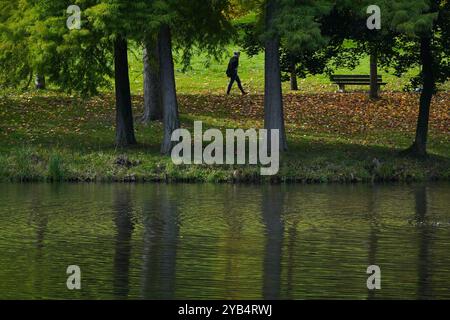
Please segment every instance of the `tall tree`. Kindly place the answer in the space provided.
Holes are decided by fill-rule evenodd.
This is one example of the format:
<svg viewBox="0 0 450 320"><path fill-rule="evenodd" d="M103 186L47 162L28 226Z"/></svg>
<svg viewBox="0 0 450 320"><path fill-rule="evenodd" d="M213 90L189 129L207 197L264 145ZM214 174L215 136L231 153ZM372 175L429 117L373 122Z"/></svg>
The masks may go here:
<svg viewBox="0 0 450 320"><path fill-rule="evenodd" d="M229 41L232 30L227 14L229 10L229 0L159 0L154 5L155 25L154 32L158 32L159 44L159 59L161 94L163 109L163 119L164 135L161 147L161 153L169 155L174 144L171 140L172 133L180 127L173 58L173 48L182 49L182 61L185 66L189 65L194 49L205 51L212 55L217 56L221 54L223 46Z"/></svg>
<svg viewBox="0 0 450 320"><path fill-rule="evenodd" d="M357 3L350 0L338 0L334 2L333 9L322 20L322 31L326 36L330 38L330 43L340 44L340 47L335 49L335 56L333 60L335 67L348 67L353 68L358 65L362 56L369 55L370 79L370 88L369 95L371 99L377 99L379 95L378 73L380 54L385 55L391 51L387 43L389 39L392 41L392 36L386 29L368 28L367 20L369 16L366 9L373 3L371 1L363 0ZM347 43L347 47L341 44Z"/></svg>
<svg viewBox="0 0 450 320"><path fill-rule="evenodd" d="M450 48L449 44L450 24L450 3L446 0L399 0L395 1L381 0L377 2L381 10L382 16L381 30L377 33L354 33L361 28L354 27L343 32L359 42L360 47L368 48L367 52L371 53L376 52L378 58L384 66L394 67L397 76L402 76L405 72L418 66L420 67L420 74L412 79L412 88L422 87L419 108L419 112L415 140L412 146L403 153L423 157L427 155L428 128L432 98L438 83L447 81L450 75ZM372 1L364 0L356 9L352 0L337 0L341 12L350 12L350 19L340 19L364 26L363 22L359 20L357 12L362 13ZM339 30L341 26L337 24L335 29Z"/></svg>
<svg viewBox="0 0 450 320"><path fill-rule="evenodd" d="M21 16L25 18L26 25L22 28L29 54L23 59L29 73L45 74L49 82L56 84L66 91L74 91L87 95L96 94L98 89L109 85L109 77L114 76L116 93L116 143L120 146L128 146L136 143L134 132L128 69L128 60L127 56L128 40L140 37L144 31L144 21L151 16L151 8L150 3L145 1L117 0L88 0L79 2L82 12L82 18L81 29L69 30L66 25L68 16L65 12L71 3L65 0L48 0L34 1L24 0L19 2L19 6L10 22L19 20ZM9 54L9 61L13 60L13 55ZM11 54L15 48L11 47Z"/></svg>
<svg viewBox="0 0 450 320"><path fill-rule="evenodd" d="M279 143L281 152L287 150L281 83L282 79L281 72L298 73L298 68L292 69L292 57L297 65L300 61L296 58L307 56L328 42L322 35L320 27L320 17L328 12L331 7L331 0L306 1L284 0L266 0L262 1L252 0L241 0L247 7L252 7L254 11L259 13L259 19L238 25L243 32L239 42L248 54L253 55L262 50L265 50L265 128L271 130L277 128L280 132L280 139ZM312 69L318 69L311 63ZM292 85L295 89L295 80Z"/></svg>
<svg viewBox="0 0 450 320"><path fill-rule="evenodd" d="M127 41L125 38L118 36L114 43L115 86L116 102L116 146L124 147L136 144L134 132L133 118L130 86L128 64L128 46Z"/></svg>
<svg viewBox="0 0 450 320"><path fill-rule="evenodd" d="M373 48L370 53L370 98L373 99L378 99L379 97L378 73L378 56L376 48Z"/></svg>
<svg viewBox="0 0 450 320"><path fill-rule="evenodd" d="M69 92L73 91L88 95L96 94L98 89L108 87L110 77L114 77L116 92L116 143L121 146L131 145L135 143L129 83L127 52L128 42L134 41L142 43L142 39L159 38L158 44L163 46L153 51L160 55L159 63L161 82L165 134L162 149L163 153L169 153L172 146L168 142L173 130L179 127L172 52L174 45L183 52L183 62L187 65L194 49L205 50L215 56L219 55L223 46L230 38L232 28L227 16L229 0L92 0L74 1L81 7L82 21L80 30L70 30L66 27L67 7L72 3L66 0L23 0L16 2L0 0L3 10L0 15L0 49L0 83L16 86L26 81L31 82L32 74L45 74L48 81Z"/></svg>
<svg viewBox="0 0 450 320"><path fill-rule="evenodd" d="M172 52L172 39L170 27L167 25L162 25L160 29L159 38L160 75L162 100L164 108L163 113L164 136L161 148L161 154L170 154L173 147L173 143L171 139L172 133L179 128L180 124L179 122L178 105L176 91L174 68Z"/></svg>
<svg viewBox="0 0 450 320"><path fill-rule="evenodd" d="M287 143L285 129L281 80L280 57L280 40L279 35L274 32L275 17L280 12L278 0L267 0L265 14L265 23L267 35L265 41L265 94L264 101L265 129L270 130L274 129L279 130L279 135L280 139L279 144L281 152L287 150Z"/></svg>
<svg viewBox="0 0 450 320"><path fill-rule="evenodd" d="M109 37L113 39L114 47L114 58L116 102L116 145L124 147L136 144L134 131L129 74L128 57L128 40L142 39L149 28L145 24L146 21L153 18L153 11L152 2L125 0L103 0L91 8L87 13L90 18L94 20L93 25L104 31Z"/></svg>
<svg viewBox="0 0 450 320"><path fill-rule="evenodd" d="M151 38L144 41L143 59L144 69L143 75L144 73L144 113L142 121L147 124L151 121L156 120L163 120L163 108L161 95L160 74L159 44L159 39L156 37L149 37Z"/></svg>
<svg viewBox="0 0 450 320"><path fill-rule="evenodd" d="M268 7L273 6L273 12L266 19L266 26L269 30L268 34L270 35L270 30L276 29L275 39L280 39L283 48L291 55L305 54L307 52L312 52L322 47L327 43L327 39L322 35L321 30L320 18L331 10L331 1L327 0L306 1L286 0L268 0ZM283 151L287 149L284 124L282 104L281 108L268 110L271 114L276 114L278 119L276 121L272 121L270 129L275 128L280 130L280 147ZM268 48L266 42L266 49L273 50L275 42L269 42L270 46ZM279 86L281 87L281 76L275 80L280 82ZM279 49L277 55L280 61Z"/></svg>
<svg viewBox="0 0 450 320"><path fill-rule="evenodd" d="M290 87L292 91L298 91L299 89L297 75L296 65L295 60L291 59L290 60L289 64L290 82Z"/></svg>
<svg viewBox="0 0 450 320"><path fill-rule="evenodd" d="M391 26L401 34L397 37L394 56L392 62L398 75L415 66L419 65L421 70L419 75L411 81L414 87L422 86L415 140L411 147L403 153L421 157L427 156L427 148L429 125L430 109L433 96L437 89L437 84L447 81L450 76L450 3L445 0L421 0L409 1L405 0L395 4L391 4Z"/></svg>

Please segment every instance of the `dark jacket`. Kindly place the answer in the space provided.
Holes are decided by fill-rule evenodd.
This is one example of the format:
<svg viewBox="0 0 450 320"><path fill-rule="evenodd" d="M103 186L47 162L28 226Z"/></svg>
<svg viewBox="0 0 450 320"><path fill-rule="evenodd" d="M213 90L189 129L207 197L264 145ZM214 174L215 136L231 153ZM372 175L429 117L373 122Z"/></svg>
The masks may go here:
<svg viewBox="0 0 450 320"><path fill-rule="evenodd" d="M226 73L228 77L231 77L237 74L237 72L239 65L239 57L235 56L233 56L230 60L228 66L227 71Z"/></svg>

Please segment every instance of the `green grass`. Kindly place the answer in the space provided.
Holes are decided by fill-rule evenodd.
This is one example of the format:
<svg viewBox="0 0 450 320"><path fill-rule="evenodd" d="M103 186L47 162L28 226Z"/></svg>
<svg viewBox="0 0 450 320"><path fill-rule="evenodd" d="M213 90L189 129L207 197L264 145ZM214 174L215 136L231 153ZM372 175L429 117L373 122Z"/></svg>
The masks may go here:
<svg viewBox="0 0 450 320"><path fill-rule="evenodd" d="M222 61L218 61L208 58L207 55L200 53L194 56L188 70L184 72L180 63L176 63L176 69L177 89L179 93L186 94L224 94L228 83L228 79L225 74L229 58L235 50L240 48L230 47L225 50ZM245 87L251 93L264 93L264 55L263 52L251 58L242 52L239 73ZM299 79L299 93L336 92L337 86L331 83L327 75L314 75L303 79ZM139 49L133 49L129 56L130 62L130 73L132 92L135 94L142 94L143 80L142 73L143 67ZM383 80L388 83L383 89L387 91L402 91L404 86L408 84L410 79L417 74L419 69L411 70L400 78L394 76L384 70L378 70L383 77ZM369 57L364 57L358 66L353 70L343 68L336 70L335 74L370 74ZM347 90L363 90L367 91L368 87L349 86ZM450 90L450 81L440 86L440 90ZM285 82L283 85L284 92L290 92L289 83ZM239 91L235 88L236 93Z"/></svg>
<svg viewBox="0 0 450 320"><path fill-rule="evenodd" d="M187 166L175 166L168 157L163 157L158 154L156 145L141 145L128 150L117 150L113 148L92 150L76 150L78 145L53 147L35 145L17 149L13 148L0 155L0 180L22 182L40 181L55 182L61 181L80 182L153 182L161 181L172 182L298 182L306 183L347 182L384 182L442 180L450 180L450 159L435 155L426 160L398 157L398 150L375 145L364 146L359 144L357 139L335 139L331 137L316 137L312 135L301 137L289 135L290 150L282 156L281 168L279 174L273 177L261 177L257 166L207 166L203 165ZM118 165L117 158L125 155L134 164L129 167ZM381 159L382 165L378 171L372 168L373 158ZM138 136L141 141L144 137L155 133L150 130L145 130Z"/></svg>
<svg viewBox="0 0 450 320"><path fill-rule="evenodd" d="M114 98L109 95L86 101L50 92L10 96L0 102L0 181L17 181L21 182L38 181L56 182L60 181L131 182L157 181L196 182L300 182L307 183L348 182L450 180L450 139L445 132L433 129L429 145L430 158L425 160L399 157L398 152L409 146L413 138L413 132L396 129L375 128L368 131L354 132L334 132L326 129L333 125L333 119L320 119L326 123L303 119L313 126L302 128L289 120L287 124L289 151L283 155L279 174L274 177L260 177L258 167L250 166L174 166L170 158L159 155L159 147L162 136L162 125L158 122L145 126L136 122L136 135L140 145L129 149L116 149L114 145ZM261 128L262 122L259 116L241 116L224 104L226 100L209 104L208 95L180 95L180 110L182 126L192 129L194 120L204 121L204 128ZM244 109L256 99L262 96L249 96L242 102L241 97L232 97L232 103L243 103ZM142 96L134 96L134 102L136 119L142 112ZM376 170L372 167L374 158L379 159L383 165ZM118 164L117 158L125 158L130 165Z"/></svg>
<svg viewBox="0 0 450 320"><path fill-rule="evenodd" d="M324 109L308 112L302 104L290 106L287 126L289 150L282 158L280 173L275 177L259 177L259 167L244 166L174 166L170 158L159 155L159 146L162 135L162 124L157 122L144 127L138 120L142 110L142 63L139 50L135 49L130 53L130 72L138 146L123 151L114 147L114 98L110 92L86 101L53 91L20 93L0 92L0 181L105 181L153 181L252 182L258 181L335 182L410 181L437 179L450 180L450 139L445 124L449 117L445 113L445 101L449 98L448 93L440 97L440 127L433 123L429 144L430 159L422 160L399 157L399 151L408 147L414 138L414 130L408 106L400 103L404 99L410 99L410 105L417 106L417 95L411 94L399 97L386 97L383 101L390 105L384 112L400 112L395 119L399 124L409 122L407 129L394 126L381 126L347 133L347 127L354 126L359 116L352 113L323 117L323 112L331 113L346 103L351 110L358 106L364 114L364 108L378 108L377 104L358 99L363 105L352 105L353 94L346 94L336 97L338 105L323 100ZM227 100L215 101L209 98L223 96L228 82L225 71L229 57L234 48L230 47L224 54L224 61L209 60L205 54L194 56L190 69L183 73L180 63L176 64L177 87L180 99L180 111L182 126L191 129L195 120L202 120L206 128L262 128L262 96L264 86L264 55L260 54L251 58L243 54L241 59L240 76L251 95L244 99L234 96ZM324 74L299 80L300 91L292 96L315 99L316 104L322 104L321 99L327 100L337 89ZM389 84L383 89L390 92L400 90L418 70L413 70L400 79L382 72L383 77ZM336 73L353 74L369 74L369 58L364 58L355 70L337 70ZM123 166L117 163L118 158L126 158L131 165ZM382 162L381 168L373 169L374 157ZM298 108L303 117L291 122ZM256 115L247 114L253 107L258 109ZM283 83L284 94L290 91L287 83ZM447 82L441 89L448 90L450 86ZM350 89L367 91L367 87ZM327 93L323 97L317 93Z"/></svg>

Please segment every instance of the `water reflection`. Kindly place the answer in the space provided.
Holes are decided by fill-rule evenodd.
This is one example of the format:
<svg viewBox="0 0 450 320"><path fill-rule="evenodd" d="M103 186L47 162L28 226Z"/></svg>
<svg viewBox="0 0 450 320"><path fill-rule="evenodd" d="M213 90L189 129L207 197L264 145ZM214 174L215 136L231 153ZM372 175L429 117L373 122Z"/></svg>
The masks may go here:
<svg viewBox="0 0 450 320"><path fill-rule="evenodd" d="M147 200L144 200L143 211L144 236L143 245L142 294L144 299L173 299L175 291L176 265L176 261L177 245L179 233L177 204L171 196L169 188L157 186L153 193L146 195Z"/></svg>
<svg viewBox="0 0 450 320"><path fill-rule="evenodd" d="M293 286L295 280L294 276L295 274L295 270L294 266L298 264L296 257L298 256L298 233L297 229L300 222L300 215L295 215L291 225L288 229L287 233L287 237L288 237L286 250L288 255L287 260L287 274L286 295L286 299L290 300L294 299L294 284Z"/></svg>
<svg viewBox="0 0 450 320"><path fill-rule="evenodd" d="M426 186L420 186L414 191L415 201L416 220L418 229L419 250L418 259L418 299L427 299L432 298L432 265L433 261L431 252L432 238L434 233L432 223L429 221L427 212L428 206L427 190Z"/></svg>
<svg viewBox="0 0 450 320"><path fill-rule="evenodd" d="M41 194L38 192L30 195L31 197L29 208L30 214L28 224L34 227L35 233L35 246L36 248L34 256L33 272L39 272L39 270L45 262L45 241L47 230L48 230L49 216L48 212L43 207L42 198ZM34 287L37 292L45 290L45 280L41 278L37 278L34 282Z"/></svg>
<svg viewBox="0 0 450 320"><path fill-rule="evenodd" d="M38 250L36 251L37 255L37 260L42 254L42 250L44 247L45 234L46 234L48 222L48 215L47 211L42 209L42 196L38 193L33 193L31 197L29 212L30 211L29 224L35 227L36 233L36 246Z"/></svg>
<svg viewBox="0 0 450 320"><path fill-rule="evenodd" d="M368 213L368 221L370 224L370 229L368 243L369 243L368 258L368 266L379 265L379 263L377 260L378 244L380 233L381 226L380 225L380 219L377 204L379 204L379 187L374 185L373 190L369 198ZM368 299L371 300L376 299L377 291L375 290L368 290Z"/></svg>
<svg viewBox="0 0 450 320"><path fill-rule="evenodd" d="M224 283L226 295L231 298L238 298L235 294L238 283L235 276L239 275L241 264L241 256L235 253L243 250L242 246L244 242L243 238L244 224L242 210L235 204L239 202L238 192L237 187L232 188L229 188L223 198L222 207L223 205L222 215L226 226L225 245L225 254L227 258L225 268Z"/></svg>
<svg viewBox="0 0 450 320"><path fill-rule="evenodd" d="M405 186L202 186L132 185L0 185L0 202L6 205L0 208L0 298L34 298L38 297L116 299L280 299L333 298L373 299L394 298L450 298L450 213L449 184ZM68 292L63 285L66 267L72 264L83 266L83 290L78 293ZM367 291L365 270L370 265L379 265L382 270L382 291Z"/></svg>
<svg viewBox="0 0 450 320"><path fill-rule="evenodd" d="M281 264L283 244L284 234L284 225L282 218L285 194L281 186L272 186L264 189L263 194L261 210L266 231L264 258L264 264L263 271L264 275L263 282L263 298L271 300L280 299L281 281Z"/></svg>
<svg viewBox="0 0 450 320"><path fill-rule="evenodd" d="M132 241L131 241L134 228L133 217L133 206L130 187L124 188L115 188L114 192L114 203L113 208L114 214L114 222L117 229L115 240L114 271L114 294L117 299L126 299L129 294L129 277L130 261L132 246Z"/></svg>

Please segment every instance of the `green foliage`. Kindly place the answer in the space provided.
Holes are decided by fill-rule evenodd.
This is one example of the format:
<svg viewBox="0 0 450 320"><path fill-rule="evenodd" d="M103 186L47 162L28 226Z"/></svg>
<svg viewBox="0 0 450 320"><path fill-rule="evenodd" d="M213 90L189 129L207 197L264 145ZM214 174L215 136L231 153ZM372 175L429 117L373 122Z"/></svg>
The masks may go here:
<svg viewBox="0 0 450 320"><path fill-rule="evenodd" d="M282 0L273 1L277 7L274 20L272 26L266 26L264 20L267 8L267 1L261 2L262 1L247 2L247 5L253 4L252 18L257 11L259 19L240 19L236 26L242 31L240 42L249 54L253 55L262 49L262 40L267 37L280 36L284 49L293 52L300 53L314 50L322 46L327 43L326 37L322 37L320 17L328 13L332 7L332 1L328 0L310 1Z"/></svg>
<svg viewBox="0 0 450 320"><path fill-rule="evenodd" d="M280 35L283 42L283 46L288 50L292 52L305 52L314 50L321 47L327 43L327 39L322 36L321 28L320 17L328 13L332 8L332 1L328 0L303 1L289 0L280 0L280 11L274 23Z"/></svg>
<svg viewBox="0 0 450 320"><path fill-rule="evenodd" d="M382 8L386 11L385 18L388 22L390 28L410 36L425 35L423 34L430 35L432 30L434 21L437 16L436 12L429 12L432 10L434 0L419 0L409 1L404 0L400 1L390 1Z"/></svg>
<svg viewBox="0 0 450 320"><path fill-rule="evenodd" d="M0 53L0 82L3 86L16 87L25 82L29 85L32 79L33 74L45 74L50 81L65 91L76 91L88 96L97 93L97 89L108 84L108 76L112 76L109 44L105 40L102 32L91 29L89 21L83 19L83 29L70 31L66 26L67 15L66 10L69 5L78 4L83 8L98 1L71 1L63 0L53 1L45 0L41 1L21 0L6 7L8 12L2 14L2 26L0 30L1 48Z"/></svg>
<svg viewBox="0 0 450 320"><path fill-rule="evenodd" d="M335 1L334 9L322 19L322 32L331 40L326 50L332 50L332 60L336 67L355 65L362 55L377 52L379 66L386 68L395 68L395 76L402 77L409 71L420 67L420 38L425 37L432 37L436 82L441 83L445 82L449 76L449 55L448 36L449 6L448 1L436 0L417 0L379 1L375 3L381 8L381 19L382 25L381 30L369 30L366 26L367 13L366 8L373 3L369 0L357 2L349 0ZM419 87L422 82L421 74L418 74L405 89L414 89ZM355 46L350 48L341 45L348 39L352 40Z"/></svg>
<svg viewBox="0 0 450 320"><path fill-rule="evenodd" d="M40 164L40 158L31 148L27 147L19 147L17 151L13 156L13 160L10 164L10 171L14 173L15 179L21 182L28 181L34 181L39 174L39 170L38 172L34 167Z"/></svg>
<svg viewBox="0 0 450 320"><path fill-rule="evenodd" d="M405 72L410 69L421 65L420 52L420 42L422 38L431 38L431 50L433 58L433 65L434 81L437 83L443 83L449 80L450 74L450 3L445 0L435 0L421 1L417 1L410 2L411 8L407 11L408 7L398 5L400 9L398 14L392 17L392 25L398 29L401 33L397 36L393 45L393 52L389 62L395 69L396 75L400 76ZM417 88L423 83L422 75L420 72L416 77L412 79L412 88ZM407 19L405 15L405 11L410 12Z"/></svg>
<svg viewBox="0 0 450 320"><path fill-rule="evenodd" d="M55 182L63 180L64 176L62 161L62 159L60 155L56 154L52 154L50 157L48 167L48 176L50 180Z"/></svg>
<svg viewBox="0 0 450 320"><path fill-rule="evenodd" d="M225 0L156 0L152 1L120 0L44 0L40 1L24 0L13 2L6 0L0 0L3 9L0 18L0 86L16 87L25 82L29 85L33 74L44 74L50 82L67 92L76 92L85 95L95 95L100 88L106 88L113 74L112 41L118 36L141 43L147 37L153 37L163 23L171 26L176 48L184 52L184 63L188 64L194 48L207 51L216 57L223 53L221 49L227 43L233 31L227 16L229 9L229 2ZM69 30L66 26L68 5L80 5L82 21L81 29Z"/></svg>
<svg viewBox="0 0 450 320"><path fill-rule="evenodd" d="M325 47L330 38L322 34L322 18L330 12L333 2L329 0L311 1L278 0L273 2L278 6L272 26L266 26L264 20L267 8L268 2L254 2L254 12L259 10L259 20L249 19L240 19L236 26L240 32L239 43L250 56L253 56L264 50L263 42L265 38L276 36L280 37L281 43L281 64L284 81L290 77L286 74L292 72L292 64L294 64L297 75L304 78L309 74L317 74L322 73L327 69L327 65L331 57L335 55L336 51L336 45Z"/></svg>
<svg viewBox="0 0 450 320"><path fill-rule="evenodd" d="M239 42L250 55L255 55L262 50L261 36L265 34L264 25L264 13L266 2L261 0L156 0L152 1L112 0L22 0L16 1L0 0L0 87L29 87L35 73L45 74L48 81L65 91L93 95L101 88L108 88L113 74L111 41L119 34L139 43L146 37L153 37L163 23L172 27L175 48L180 54L184 69L189 65L193 56L203 51L216 58L222 57L227 42L236 36L233 30L239 30ZM450 71L449 58L449 2L440 0L422 0L376 1L382 10L382 31L369 32L365 26L366 10L371 1L335 0L305 1L278 0L279 8L274 29L281 37L283 50L282 63L286 72L289 60L296 59L297 73L302 76L330 71L325 65L331 60L336 67L356 66L361 56L371 50L371 43L378 48L380 63L383 67L394 66L398 76L419 65L417 41L421 36L433 35L436 80L441 83L447 79ZM82 12L82 30L70 30L66 28L67 7L72 4L80 5ZM345 47L346 39L353 39L357 45L352 48ZM412 86L420 85L420 74ZM231 26L230 19L236 17L236 21Z"/></svg>
<svg viewBox="0 0 450 320"><path fill-rule="evenodd" d="M30 60L31 52L27 38L29 33L27 29L33 17L33 13L28 10L26 1L20 1L0 0L0 31L0 87L16 87L32 76L32 64Z"/></svg>

